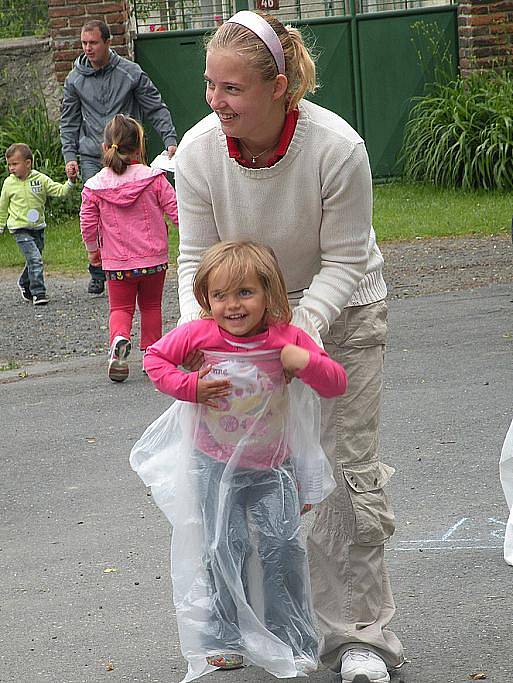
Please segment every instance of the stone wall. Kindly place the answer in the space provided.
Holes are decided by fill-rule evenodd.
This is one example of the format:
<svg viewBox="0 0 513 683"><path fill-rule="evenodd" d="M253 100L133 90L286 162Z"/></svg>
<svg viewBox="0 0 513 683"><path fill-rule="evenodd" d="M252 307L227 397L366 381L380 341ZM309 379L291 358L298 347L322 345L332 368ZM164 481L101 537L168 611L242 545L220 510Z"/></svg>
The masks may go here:
<svg viewBox="0 0 513 683"><path fill-rule="evenodd" d="M513 0L467 0L459 3L458 11L459 54L461 74L467 75L474 70L484 70L492 68L513 69Z"/></svg>
<svg viewBox="0 0 513 683"><path fill-rule="evenodd" d="M62 83L72 67L74 61L81 52L80 31L81 27L86 21L96 19L103 20L109 25L112 36L112 46L118 54L126 57L133 58L133 46L130 35L130 21L129 0L48 0L49 4L50 34L53 41L55 68L57 79Z"/></svg>
<svg viewBox="0 0 513 683"><path fill-rule="evenodd" d="M56 77L54 67L51 40L47 38L26 37L0 40L0 112L7 112L11 104L16 108L24 108L34 100L34 94L42 92L47 105L48 111L51 117L57 119L59 115L59 107L62 94L62 89Z"/></svg>

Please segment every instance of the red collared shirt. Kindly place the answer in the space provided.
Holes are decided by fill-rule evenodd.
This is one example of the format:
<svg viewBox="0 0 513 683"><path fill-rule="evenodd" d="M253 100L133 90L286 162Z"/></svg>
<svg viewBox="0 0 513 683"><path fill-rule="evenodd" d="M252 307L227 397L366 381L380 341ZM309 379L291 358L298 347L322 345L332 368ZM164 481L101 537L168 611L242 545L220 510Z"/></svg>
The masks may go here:
<svg viewBox="0 0 513 683"><path fill-rule="evenodd" d="M287 113L284 124L275 153L267 162L266 167L270 167L277 163L286 153L295 131L296 126L299 115L299 110L295 109ZM229 156L235 159L239 164L250 168L254 167L252 163L243 158L239 143L239 139L234 137L226 136Z"/></svg>

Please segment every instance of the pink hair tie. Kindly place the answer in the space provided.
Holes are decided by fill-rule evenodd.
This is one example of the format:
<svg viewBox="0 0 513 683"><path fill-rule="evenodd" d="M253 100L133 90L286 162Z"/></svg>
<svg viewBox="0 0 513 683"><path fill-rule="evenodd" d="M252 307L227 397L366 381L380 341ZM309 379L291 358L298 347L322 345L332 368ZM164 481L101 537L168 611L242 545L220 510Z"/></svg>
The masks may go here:
<svg viewBox="0 0 513 683"><path fill-rule="evenodd" d="M274 59L279 73L285 75L285 59L282 45L278 36L270 24L262 17L254 12L245 10L237 13L227 20L227 23L234 23L242 26L248 29L256 35L266 46Z"/></svg>

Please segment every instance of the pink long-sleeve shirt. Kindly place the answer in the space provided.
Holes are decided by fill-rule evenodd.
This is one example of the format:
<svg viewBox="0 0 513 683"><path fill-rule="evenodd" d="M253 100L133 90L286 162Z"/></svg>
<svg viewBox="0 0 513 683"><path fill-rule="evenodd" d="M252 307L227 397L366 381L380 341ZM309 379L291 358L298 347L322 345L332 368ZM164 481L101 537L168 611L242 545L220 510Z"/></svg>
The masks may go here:
<svg viewBox="0 0 513 683"><path fill-rule="evenodd" d="M288 344L294 344L308 351L310 356L308 365L296 376L323 397L330 398L346 393L347 379L344 368L332 359L302 330L290 324L284 324L270 327L263 333L250 337L236 337L221 329L213 319L201 319L182 325L165 335L157 342L146 349L144 360L144 367L151 380L160 391L183 401L197 402L197 394L198 372L187 373L178 367L190 352L196 349L225 352L247 352L251 350L260 351L281 349Z"/></svg>

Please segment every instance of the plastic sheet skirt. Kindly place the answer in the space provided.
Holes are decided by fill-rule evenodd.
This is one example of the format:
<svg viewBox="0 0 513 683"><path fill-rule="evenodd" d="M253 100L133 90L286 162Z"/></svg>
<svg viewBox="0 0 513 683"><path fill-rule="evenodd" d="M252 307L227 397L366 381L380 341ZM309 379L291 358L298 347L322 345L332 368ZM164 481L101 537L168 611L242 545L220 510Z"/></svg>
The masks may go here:
<svg viewBox="0 0 513 683"><path fill-rule="evenodd" d="M303 504L320 502L336 487L327 459L320 446L320 407L316 394L298 380L285 384L279 351L242 353L205 353L205 363L211 365L210 378L228 377L232 383L231 395L219 401L217 408L177 401L146 430L129 455L132 467L151 490L154 500L172 524L171 563L173 594L182 652L189 665L184 681L190 681L216 669L205 661L207 656L242 654L245 664L258 665L279 678L300 676L316 668L318 639L314 628L307 558L300 530L300 509Z"/></svg>

